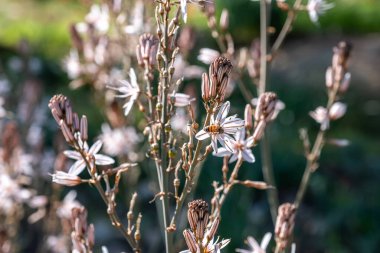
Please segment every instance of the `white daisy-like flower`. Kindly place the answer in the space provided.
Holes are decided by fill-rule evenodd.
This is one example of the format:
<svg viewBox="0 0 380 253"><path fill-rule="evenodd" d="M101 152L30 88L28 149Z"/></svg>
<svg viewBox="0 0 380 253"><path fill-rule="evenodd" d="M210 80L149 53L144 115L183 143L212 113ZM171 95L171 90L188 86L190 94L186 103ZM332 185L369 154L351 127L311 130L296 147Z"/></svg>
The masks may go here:
<svg viewBox="0 0 380 253"><path fill-rule="evenodd" d="M84 148L83 147L88 155L90 155L94 156L96 165L109 165L115 163L114 159L108 156L100 154L98 154L102 146L102 141L98 139L89 149L85 142ZM80 174L86 167L86 163L82 156L79 152L70 150L68 150L63 152L68 157L77 160L70 168L68 172L68 174L74 175L76 176Z"/></svg>
<svg viewBox="0 0 380 253"><path fill-rule="evenodd" d="M221 241L219 243L217 239L214 243L213 239L210 240L212 241L208 241L207 236L205 236L202 242L202 245L204 245L204 253L218 253L222 252L220 250L229 244L230 240L231 239L224 239ZM189 249L187 250L181 251L178 253L192 253ZM200 252L198 245L196 245L197 249L196 253ZM192 233L191 231L190 233Z"/></svg>
<svg viewBox="0 0 380 253"><path fill-rule="evenodd" d="M137 78L134 70L131 68L129 73L130 81L124 80L120 80L120 86L116 87L110 86L107 87L114 90L115 90L121 93L121 94L115 96L119 97L124 98L129 98L129 100L123 105L124 111L126 117L129 113L140 92L140 89L137 82Z"/></svg>
<svg viewBox="0 0 380 253"><path fill-rule="evenodd" d="M230 109L230 102L228 101L221 105L218 113L215 118L212 114L209 127L208 125L203 129L197 133L195 137L199 140L204 140L211 137L211 144L214 150L217 154L218 150L217 141L230 152L233 153L234 151L232 144L233 138L228 134L235 134L238 130L240 128L244 127L244 120L237 118L237 115L235 115L228 117L227 116Z"/></svg>
<svg viewBox="0 0 380 253"><path fill-rule="evenodd" d="M307 5L306 7L308 11L311 21L315 23L318 23L318 17L323 14L328 10L334 7L335 5L332 3L328 3L324 0L309 0Z"/></svg>
<svg viewBox="0 0 380 253"><path fill-rule="evenodd" d="M236 252L245 253L265 253L266 251L266 249L271 239L272 235L272 234L268 232L268 233L265 234L259 246L258 242L252 237L250 235L247 239L247 243L250 248L249 250L241 249L236 249Z"/></svg>
<svg viewBox="0 0 380 253"><path fill-rule="evenodd" d="M249 146L252 142L252 136L245 140L245 130L246 129L242 128L237 131L235 135L235 139L229 139L226 141L230 141L233 149L232 153L228 151L225 147L218 148L218 152L213 151L213 155L220 157L228 156L232 154L231 159L230 157L229 163L235 162L238 158L242 157L244 161L246 161L250 163L254 163L255 162L255 158Z"/></svg>

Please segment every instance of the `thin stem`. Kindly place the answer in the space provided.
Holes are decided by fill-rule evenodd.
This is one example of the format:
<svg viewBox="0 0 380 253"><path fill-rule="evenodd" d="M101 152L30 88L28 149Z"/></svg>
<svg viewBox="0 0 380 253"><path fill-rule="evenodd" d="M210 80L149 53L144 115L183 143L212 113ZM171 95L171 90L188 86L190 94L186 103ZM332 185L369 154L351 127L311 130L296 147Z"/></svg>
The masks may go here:
<svg viewBox="0 0 380 253"><path fill-rule="evenodd" d="M290 30L294 21L296 17L296 13L299 8L301 4L302 0L296 0L294 3L293 7L288 11L288 14L285 22L277 38L272 47L271 52L272 60L277 53L282 44Z"/></svg>
<svg viewBox="0 0 380 253"><path fill-rule="evenodd" d="M260 0L260 48L261 52L260 65L260 77L258 89L258 95L262 94L266 91L268 71L268 61L267 57L268 47L268 32L267 32L269 20L269 16L270 4L265 0ZM262 159L262 168L264 179L266 182L275 188L276 185L273 174L273 169L271 157L270 142L268 134L269 131L266 131L262 141L260 150ZM269 201L271 216L274 225L277 217L278 199L277 190L271 190L267 192L268 203Z"/></svg>

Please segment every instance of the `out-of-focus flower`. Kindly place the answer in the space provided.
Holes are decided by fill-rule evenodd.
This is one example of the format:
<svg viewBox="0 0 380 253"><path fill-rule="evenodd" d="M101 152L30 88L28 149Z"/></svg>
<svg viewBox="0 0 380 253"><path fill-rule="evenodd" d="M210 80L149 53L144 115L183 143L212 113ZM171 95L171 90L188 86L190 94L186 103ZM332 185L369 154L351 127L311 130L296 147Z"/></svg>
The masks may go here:
<svg viewBox="0 0 380 253"><path fill-rule="evenodd" d="M169 94L169 99L174 106L180 107L184 107L189 105L191 102L195 101L195 98L191 98L190 95L189 95L182 93L177 93L173 92L170 96Z"/></svg>
<svg viewBox="0 0 380 253"><path fill-rule="evenodd" d="M95 164L100 165L109 165L114 163L116 161L110 157L105 155L99 154L98 153L100 150L102 146L102 141L98 139L89 149L87 145L83 145L85 150L88 155L94 156L95 160ZM75 151L67 150L68 151L64 151L64 154L68 157L77 160L70 168L68 174L74 175L78 175L85 169L86 165L86 163L82 156L79 152Z"/></svg>
<svg viewBox="0 0 380 253"><path fill-rule="evenodd" d="M211 142L213 149L216 153L218 152L217 141L229 151L233 154L233 148L231 144L232 137L227 134L235 134L238 130L240 128L244 127L244 120L237 118L237 115L235 115L228 117L227 116L230 109L230 101L226 101L220 108L218 113L215 118L213 114L211 118L210 124L196 134L196 138L199 140L204 140L211 137ZM229 141L225 140L229 139Z"/></svg>
<svg viewBox="0 0 380 253"><path fill-rule="evenodd" d="M78 78L81 72L81 67L77 50L71 48L70 53L64 60L64 67L67 72L70 79L74 79Z"/></svg>
<svg viewBox="0 0 380 253"><path fill-rule="evenodd" d="M188 62L184 60L183 56L180 54L178 54L174 62L175 71L173 75L173 79L178 79L183 77L185 79L193 79L200 78L204 70L203 68L195 65L189 65L189 63Z"/></svg>
<svg viewBox="0 0 380 253"><path fill-rule="evenodd" d="M102 133L100 138L103 142L103 146L104 152L112 156L127 155L130 160L136 161L139 155L135 151L136 146L143 138L137 133L135 128L131 127L123 127L111 129L111 127L107 124L102 124Z"/></svg>
<svg viewBox="0 0 380 253"><path fill-rule="evenodd" d="M347 106L343 103L339 102L335 102L331 107L329 111L329 116L331 120L335 120L340 118L343 117L347 109Z"/></svg>
<svg viewBox="0 0 380 253"><path fill-rule="evenodd" d="M126 117L129 113L140 92L140 89L137 82L137 78L135 73L133 69L131 67L129 75L130 77L130 81L124 80L120 80L120 86L116 87L110 86L107 87L114 90L115 90L121 93L121 94L115 96L118 97L125 98L129 98L129 100L123 105L124 111Z"/></svg>
<svg viewBox="0 0 380 253"><path fill-rule="evenodd" d="M143 33L146 27L146 24L144 24L144 5L143 1L139 1L141 0L137 1L136 2L133 8L130 21L130 24L125 27L125 32L128 34L139 34Z"/></svg>
<svg viewBox="0 0 380 253"><path fill-rule="evenodd" d="M235 161L239 158L244 158L242 159L250 163L254 163L255 162L255 158L251 150L248 146L249 143L252 142L252 137L251 137L246 140L245 137L245 130L246 129L242 128L237 131L235 135L235 139L229 139L225 140L231 142L230 146L232 147L233 151L232 153L229 151L224 147L218 149L218 152L213 151L213 155L220 157L222 157L227 156L232 154L232 155L229 161L231 163Z"/></svg>
<svg viewBox="0 0 380 253"><path fill-rule="evenodd" d="M265 253L266 251L266 249L271 239L272 235L272 234L268 232L268 233L265 234L260 244L252 237L250 236L248 236L247 241L247 243L250 248L249 250L241 249L236 249L236 252L245 253Z"/></svg>
<svg viewBox="0 0 380 253"><path fill-rule="evenodd" d="M309 0L307 5L306 7L308 11L311 21L315 23L318 23L318 17L323 14L328 10L334 7L334 4L332 3L328 3L324 0Z"/></svg>
<svg viewBox="0 0 380 253"><path fill-rule="evenodd" d="M90 12L86 15L85 20L87 23L92 24L95 28L97 30L101 33L105 33L108 31L109 27L109 10L107 5L105 4L99 5L95 4L91 6Z"/></svg>
<svg viewBox="0 0 380 253"><path fill-rule="evenodd" d="M20 187L20 184L16 180L11 178L8 174L4 173L0 173L0 198L2 202L1 201L0 210L1 212L8 213L13 210L16 204L24 203L28 201L29 201L33 194L32 193L29 189L24 188Z"/></svg>
<svg viewBox="0 0 380 253"><path fill-rule="evenodd" d="M281 250L280 251L280 252L285 250L285 249L288 245L292 237L294 226L294 221L296 213L296 208L294 204L289 203L285 203L281 205L280 205L278 209L278 213L275 226L275 237L277 245L277 249Z"/></svg>
<svg viewBox="0 0 380 253"><path fill-rule="evenodd" d="M319 106L313 111L309 112L309 114L317 123L321 124L321 130L323 130L323 131L329 128L329 121L327 109L321 106Z"/></svg>
<svg viewBox="0 0 380 253"><path fill-rule="evenodd" d="M208 65L212 63L220 54L219 52L213 49L207 48L204 48L200 49L200 52L197 58L197 59L203 63Z"/></svg>
<svg viewBox="0 0 380 253"><path fill-rule="evenodd" d="M75 200L77 195L76 191L72 191L74 190L70 191L69 191L63 200L62 203L58 209L57 207L57 213L58 217L65 219L70 219L72 216L72 209L75 208L80 208L81 206L81 204L76 200Z"/></svg>
<svg viewBox="0 0 380 253"><path fill-rule="evenodd" d="M188 121L189 123L189 118L184 109L185 108L180 108L175 111L175 115L173 115L170 121L171 123L171 127L175 130L180 131L186 134L188 133L187 127Z"/></svg>

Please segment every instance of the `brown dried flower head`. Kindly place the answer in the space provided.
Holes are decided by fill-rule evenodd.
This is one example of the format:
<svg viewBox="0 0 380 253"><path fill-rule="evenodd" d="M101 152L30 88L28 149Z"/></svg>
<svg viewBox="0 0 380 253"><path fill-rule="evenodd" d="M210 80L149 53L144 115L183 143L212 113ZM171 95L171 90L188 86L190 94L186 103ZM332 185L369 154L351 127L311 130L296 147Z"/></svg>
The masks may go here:
<svg viewBox="0 0 380 253"><path fill-rule="evenodd" d="M282 251L286 248L288 244L293 232L295 216L296 212L296 208L294 204L287 203L283 203L280 207L279 206L277 219L276 221L275 232L277 247Z"/></svg>
<svg viewBox="0 0 380 253"><path fill-rule="evenodd" d="M202 97L205 102L216 102L218 103L223 102L230 74L232 69L232 65L230 60L223 56L218 56L209 67L209 76L203 73L202 80Z"/></svg>
<svg viewBox="0 0 380 253"><path fill-rule="evenodd" d="M188 219L191 229L193 232L197 240L200 239L201 241L204 236L204 233L206 229L208 222L209 215L208 206L207 202L204 201L200 199L192 201L188 205Z"/></svg>

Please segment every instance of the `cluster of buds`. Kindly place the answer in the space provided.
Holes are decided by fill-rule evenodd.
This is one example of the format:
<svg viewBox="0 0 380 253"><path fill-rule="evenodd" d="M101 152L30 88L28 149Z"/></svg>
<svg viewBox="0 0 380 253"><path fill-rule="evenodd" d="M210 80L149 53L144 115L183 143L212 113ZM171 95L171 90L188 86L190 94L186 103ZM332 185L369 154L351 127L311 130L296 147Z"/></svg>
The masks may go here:
<svg viewBox="0 0 380 253"><path fill-rule="evenodd" d="M292 236L294 227L296 208L294 204L286 203L280 206L278 210L278 214L275 227L275 233L277 248L280 250L275 252L282 252L287 246Z"/></svg>
<svg viewBox="0 0 380 253"><path fill-rule="evenodd" d="M352 47L349 43L342 41L333 49L332 66L329 67L326 72L326 85L329 90L335 90L341 93L343 93L348 89L351 77L351 73L347 72L348 61L350 53Z"/></svg>
<svg viewBox="0 0 380 253"><path fill-rule="evenodd" d="M49 107L54 118L60 127L62 132L65 139L70 145L74 145L76 143L82 143L82 144L86 142L88 138L88 124L87 119L84 114L79 121L78 113L73 112L71 104L67 97L61 94L52 97L49 102Z"/></svg>
<svg viewBox="0 0 380 253"><path fill-rule="evenodd" d="M254 117L255 119L255 126L253 134L254 143L257 143L262 137L264 133L265 128L268 123L274 120L277 116L280 110L282 110L284 107L283 103L277 99L277 95L272 92L266 92L261 94L257 101Z"/></svg>
<svg viewBox="0 0 380 253"><path fill-rule="evenodd" d="M212 105L222 103L224 99L227 85L229 81L229 77L232 69L232 65L230 60L223 56L218 56L209 67L209 75L203 72L202 79L202 98L206 105L208 102Z"/></svg>
<svg viewBox="0 0 380 253"><path fill-rule="evenodd" d="M190 226L191 229L185 229L183 233L185 240L189 250L187 252L193 253L202 252L209 253L218 251L218 249L222 248L228 244L230 240L223 240L219 243L213 241L216 232L219 224L219 217L216 218L208 228L209 215L208 204L204 201L200 199L192 201L188 205L188 211L187 215Z"/></svg>
<svg viewBox="0 0 380 253"><path fill-rule="evenodd" d="M158 46L158 41L156 37L151 34L146 33L142 35L141 35L139 39L139 43L136 47L136 55L138 63L140 66L145 68L146 69L152 69L152 68L156 63L156 57Z"/></svg>
<svg viewBox="0 0 380 253"><path fill-rule="evenodd" d="M83 207L76 207L72 209L71 225L72 227L71 238L73 246L73 252L92 252L93 247L95 243L95 236L94 234L95 230L93 224L87 225L87 210Z"/></svg>

